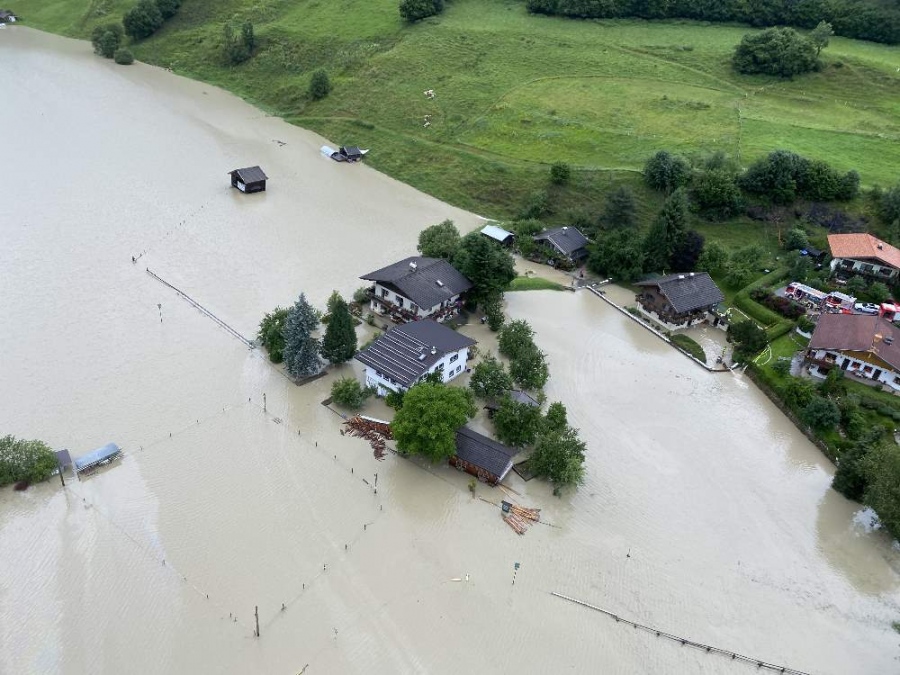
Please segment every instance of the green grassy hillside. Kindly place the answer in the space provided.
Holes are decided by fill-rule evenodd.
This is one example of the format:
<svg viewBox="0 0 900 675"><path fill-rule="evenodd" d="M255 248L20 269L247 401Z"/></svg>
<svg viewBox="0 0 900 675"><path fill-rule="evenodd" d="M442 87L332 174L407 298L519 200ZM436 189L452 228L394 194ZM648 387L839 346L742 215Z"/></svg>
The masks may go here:
<svg viewBox="0 0 900 675"><path fill-rule="evenodd" d="M736 75L728 66L732 49L749 28L681 22L579 21L527 15L522 2L507 0L452 0L442 16L409 27L400 22L396 0L261 0L253 5L231 1L184 0L181 10L158 34L133 48L138 58L230 89L270 111L335 140L373 148L369 162L393 176L455 204L498 218L515 214L533 193L547 188L547 166L563 160L578 169L571 185L551 192L558 214L572 208L597 209L608 186L625 181L640 187L636 174L649 154L663 147L684 153L722 149L746 164L772 149L784 148L828 161L841 170L858 169L864 185L895 183L900 176L900 48L836 39L824 53L825 70L790 81ZM85 38L96 23L119 17L133 0L46 0L39 5L17 6L30 26ZM261 46L252 61L235 68L224 66L218 54L223 23L253 20ZM324 101L309 103L304 95L311 71L323 66L336 87ZM642 192L648 215L659 205L658 196ZM433 101L422 93L434 89Z"/></svg>

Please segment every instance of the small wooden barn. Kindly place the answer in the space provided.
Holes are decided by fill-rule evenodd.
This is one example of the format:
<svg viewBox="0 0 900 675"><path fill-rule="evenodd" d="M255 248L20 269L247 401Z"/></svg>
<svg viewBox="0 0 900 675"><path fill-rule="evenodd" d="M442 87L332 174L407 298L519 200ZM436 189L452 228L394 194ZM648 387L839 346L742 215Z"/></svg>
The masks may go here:
<svg viewBox="0 0 900 675"><path fill-rule="evenodd" d="M266 190L266 186L267 176L259 166L253 166L244 168L236 169L230 172L232 187L246 193L252 193Z"/></svg>
<svg viewBox="0 0 900 675"><path fill-rule="evenodd" d="M458 429L456 433L456 453L449 458L449 463L460 471L464 471L493 486L501 482L512 468L512 457L519 453L516 449L510 448L465 426Z"/></svg>

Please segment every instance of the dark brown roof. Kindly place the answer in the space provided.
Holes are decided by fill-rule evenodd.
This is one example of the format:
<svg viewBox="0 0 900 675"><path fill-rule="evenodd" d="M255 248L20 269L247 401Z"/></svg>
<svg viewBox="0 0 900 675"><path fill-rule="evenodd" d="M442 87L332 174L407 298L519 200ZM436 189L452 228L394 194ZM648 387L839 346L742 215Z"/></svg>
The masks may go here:
<svg viewBox="0 0 900 675"><path fill-rule="evenodd" d="M900 370L900 330L887 320L879 316L856 314L822 314L819 320L809 344L809 349L820 350L871 352L894 368Z"/></svg>
<svg viewBox="0 0 900 675"><path fill-rule="evenodd" d="M533 238L535 242L545 241L549 242L558 252L569 257L575 254L587 253L584 250L588 242L587 238L575 227L561 227L537 234Z"/></svg>
<svg viewBox="0 0 900 675"><path fill-rule="evenodd" d="M504 478L512 466L512 457L519 453L516 449L508 447L467 427L463 426L456 431L456 456L466 462L483 469L497 477L498 482Z"/></svg>
<svg viewBox="0 0 900 675"><path fill-rule="evenodd" d="M674 274L650 280L637 282L636 286L651 287L657 287L675 310L679 314L714 305L724 300L724 296L708 273L704 272Z"/></svg>
<svg viewBox="0 0 900 675"><path fill-rule="evenodd" d="M237 174L241 181L246 184L249 183L253 183L267 180L267 176L259 166L255 166L232 170L231 174Z"/></svg>
<svg viewBox="0 0 900 675"><path fill-rule="evenodd" d="M405 387L411 386L447 353L456 351L475 344L475 340L450 329L430 319L424 319L394 327L357 355L356 359L384 374Z"/></svg>
<svg viewBox="0 0 900 675"><path fill-rule="evenodd" d="M363 279L392 285L403 295L422 308L428 309L468 290L472 287L472 283L449 263L445 260L418 256L413 256L362 276Z"/></svg>

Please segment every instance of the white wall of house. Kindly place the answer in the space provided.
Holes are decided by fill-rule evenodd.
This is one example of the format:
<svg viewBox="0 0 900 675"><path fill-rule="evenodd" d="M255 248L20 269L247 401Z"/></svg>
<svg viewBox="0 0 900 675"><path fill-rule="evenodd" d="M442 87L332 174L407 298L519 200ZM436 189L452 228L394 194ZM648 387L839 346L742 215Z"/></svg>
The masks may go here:
<svg viewBox="0 0 900 675"><path fill-rule="evenodd" d="M833 360L836 367L841 368L846 374L877 381L890 387L896 391L900 391L900 373L892 369L871 364L852 357L835 350L816 350L813 354L813 358L820 361ZM877 378L873 377L876 371L881 371Z"/></svg>
<svg viewBox="0 0 900 675"><path fill-rule="evenodd" d="M461 297L457 294L448 300L429 308L422 308L415 304L408 298L387 288L376 282L374 286L375 298L385 301L398 306L408 311L412 311L418 316L425 319L443 308L453 304ZM373 311L378 312L379 308L375 299L370 302L370 307Z"/></svg>
<svg viewBox="0 0 900 675"><path fill-rule="evenodd" d="M426 374L434 372L439 368L443 368L443 382L449 382L462 374L465 370L470 350L466 347L460 350L446 354L428 370ZM367 365L364 370L365 385L376 389L377 395L384 396L390 391L399 392L408 389L386 375Z"/></svg>
<svg viewBox="0 0 900 675"><path fill-rule="evenodd" d="M838 270L846 272L860 273L864 273L888 280L896 278L898 273L896 268L886 265L879 264L871 260L861 261L848 258L834 258L831 262L831 267L832 271ZM852 267L841 264L844 263L852 263Z"/></svg>

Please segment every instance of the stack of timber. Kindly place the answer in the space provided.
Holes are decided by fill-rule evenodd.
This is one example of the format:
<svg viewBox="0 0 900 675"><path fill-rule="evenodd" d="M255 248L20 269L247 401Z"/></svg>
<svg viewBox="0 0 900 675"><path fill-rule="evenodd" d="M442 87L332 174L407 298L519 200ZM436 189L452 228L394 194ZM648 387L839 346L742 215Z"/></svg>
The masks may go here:
<svg viewBox="0 0 900 675"><path fill-rule="evenodd" d="M386 445L385 441L393 438L389 423L362 416L355 416L343 423L347 428L350 435L368 440L373 450L375 458L382 461L386 455Z"/></svg>
<svg viewBox="0 0 900 675"><path fill-rule="evenodd" d="M524 534L532 523L540 521L540 509L535 509L523 507L516 504L508 504L508 509L505 508L502 513L504 519L509 526L520 535Z"/></svg>

